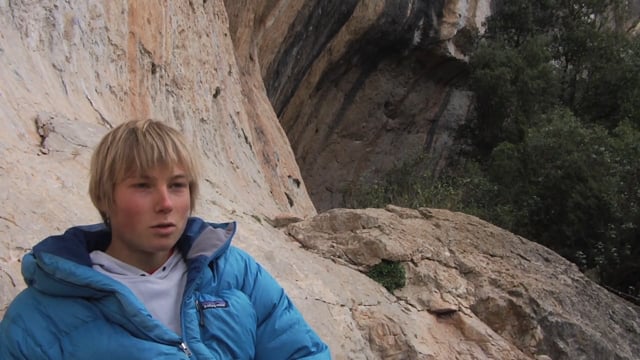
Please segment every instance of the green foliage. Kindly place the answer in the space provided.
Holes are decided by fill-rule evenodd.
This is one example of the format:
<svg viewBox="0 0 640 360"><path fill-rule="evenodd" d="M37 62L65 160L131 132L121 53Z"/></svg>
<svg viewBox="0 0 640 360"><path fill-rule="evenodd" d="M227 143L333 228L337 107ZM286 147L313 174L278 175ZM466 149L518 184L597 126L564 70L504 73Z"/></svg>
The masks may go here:
<svg viewBox="0 0 640 360"><path fill-rule="evenodd" d="M553 0L526 1L520 0L503 0L496 2L495 6L496 10L496 15L489 18L487 24L487 37L495 42L498 41L506 43L513 47L519 46L531 36L545 32L542 29L550 28L558 15L557 8L557 1Z"/></svg>
<svg viewBox="0 0 640 360"><path fill-rule="evenodd" d="M484 42L473 55L471 61L472 73L470 85L477 97L476 108L477 116L463 130L480 157L487 157L494 147L503 141L518 142L522 140L526 127L531 123L535 123L538 116L548 110L558 106L560 89L557 71L551 64L552 59L548 47L549 38L542 36L526 38L518 49L508 47L501 43Z"/></svg>
<svg viewBox="0 0 640 360"><path fill-rule="evenodd" d="M501 196L503 201L513 204L519 204L521 215L511 228L527 237L553 247L567 257L573 256L576 248L583 249L602 240L609 224L613 219L611 197L615 189L615 180L608 175L612 171L610 138L601 127L584 127L569 111L559 111L548 116L545 122L528 130L525 140L517 145L502 144L495 149L490 160L488 170L490 177L504 192Z"/></svg>
<svg viewBox="0 0 640 360"><path fill-rule="evenodd" d="M606 253L604 264L600 268L604 282L618 290L629 293L636 296L640 295L640 231L640 188L638 184L640 177L640 128L625 120L613 131L612 160L615 165L611 175L616 181L616 190L612 195L611 201L616 221L610 224L604 244ZM632 285L636 291L628 291Z"/></svg>
<svg viewBox="0 0 640 360"><path fill-rule="evenodd" d="M640 275L638 232L638 180L639 176L638 129L640 122L640 41L616 30L625 12L622 1L612 0L542 1L536 5L513 1L489 21L489 34L472 59L472 87L478 98L478 118L463 134L473 146L490 181L500 189L493 201L497 209L507 209L508 216L489 210L482 214L484 218L546 245L578 264L583 270L595 268L602 283L624 292L639 293L638 279ZM492 64L489 59L503 52L508 53L513 62L500 61ZM502 83L495 81L495 72L512 74ZM495 94L491 86L501 86L505 89L497 92L498 100L483 101ZM504 125L515 124L522 138L512 136L514 130ZM487 137L486 132L494 123L499 125L492 130L497 136ZM539 85L545 83L551 91L546 91ZM482 111L487 106L492 112ZM547 71L531 71L537 68Z"/></svg>
<svg viewBox="0 0 640 360"><path fill-rule="evenodd" d="M367 276L384 286L390 293L397 289L404 287L406 283L406 277L405 270L400 262L391 261L383 259L381 262L375 265L367 272Z"/></svg>
<svg viewBox="0 0 640 360"><path fill-rule="evenodd" d="M619 0L511 0L498 3L498 11L487 22L487 32L470 58L470 87L476 95L476 117L461 128L460 140L466 150L458 159L436 173L425 156L419 156L393 169L376 184L355 184L345 194L345 202L353 207L383 206L389 203L409 207L437 207L470 213L549 247L577 264L605 286L636 297L640 296L640 156L640 39L618 32L626 12L625 3Z"/></svg>
<svg viewBox="0 0 640 360"><path fill-rule="evenodd" d="M485 172L485 180L499 188L491 202L498 211L485 207L482 216L486 219L548 246L576 263L584 270L595 270L603 284L637 295L640 275L638 231L638 180L640 176L638 126L640 122L640 40L617 31L624 18L624 3L617 0L554 0L531 3L521 0L507 2L488 22L488 33L471 59L472 71L471 86L478 98L478 117L463 129L462 135L475 151L471 152Z"/></svg>
<svg viewBox="0 0 640 360"><path fill-rule="evenodd" d="M564 81L573 86L566 86L564 100L566 105L579 117L584 121L598 123L610 129L614 128L623 120L636 111L638 96L637 90L640 86L640 79L637 75L640 67L638 40L613 32L598 32L592 34L584 55L571 71L567 70L564 74Z"/></svg>
<svg viewBox="0 0 640 360"><path fill-rule="evenodd" d="M390 170L382 180L372 184L362 182L354 184L343 192L345 206L351 208L383 207L389 204L406 207L415 208L425 206L460 210L464 202L461 198L466 195L459 190L461 183L477 180L469 176L462 178L453 174L436 176L432 170L425 166L430 162L427 157L420 155ZM475 174L478 170L472 166L471 161L468 169L459 171L464 174L465 170Z"/></svg>
<svg viewBox="0 0 640 360"><path fill-rule="evenodd" d="M621 0L549 0L534 2L523 0L511 0L499 4L496 14L488 19L486 36L470 59L472 73L470 86L477 96L477 117L464 128L464 137L472 144L477 155L485 159L501 141L520 142L527 128L536 124L540 116L560 106L567 108L583 121L597 123L611 130L625 119L637 119L640 82L640 41L616 30L616 21L621 22L625 9Z"/></svg>

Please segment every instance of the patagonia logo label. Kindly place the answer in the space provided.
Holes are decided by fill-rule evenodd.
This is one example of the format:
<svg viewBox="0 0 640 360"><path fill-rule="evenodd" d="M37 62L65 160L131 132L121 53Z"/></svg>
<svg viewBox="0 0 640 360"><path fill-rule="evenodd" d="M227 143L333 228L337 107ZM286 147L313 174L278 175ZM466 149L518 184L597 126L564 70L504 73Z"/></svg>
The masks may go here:
<svg viewBox="0 0 640 360"><path fill-rule="evenodd" d="M229 307L227 301L223 300L214 300L212 301L202 301L200 306L204 309L221 308L225 308Z"/></svg>

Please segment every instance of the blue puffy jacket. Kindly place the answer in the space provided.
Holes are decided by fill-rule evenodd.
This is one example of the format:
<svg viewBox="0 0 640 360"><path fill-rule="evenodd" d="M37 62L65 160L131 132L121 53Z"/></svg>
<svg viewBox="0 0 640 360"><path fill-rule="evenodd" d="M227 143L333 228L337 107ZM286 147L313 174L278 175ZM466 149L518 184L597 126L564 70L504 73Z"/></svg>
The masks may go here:
<svg viewBox="0 0 640 360"><path fill-rule="evenodd" d="M62 235L49 237L37 245L23 258L22 271L28 287L15 298L0 324L0 359L155 359L330 359L329 350L309 326L276 281L246 253L229 245L236 229L236 223L210 224L191 217L177 247L187 262L188 276L181 307L183 337L179 336L152 317L142 304L125 285L93 269L89 255L92 250L105 250L110 241L110 232L102 224L70 228Z"/></svg>

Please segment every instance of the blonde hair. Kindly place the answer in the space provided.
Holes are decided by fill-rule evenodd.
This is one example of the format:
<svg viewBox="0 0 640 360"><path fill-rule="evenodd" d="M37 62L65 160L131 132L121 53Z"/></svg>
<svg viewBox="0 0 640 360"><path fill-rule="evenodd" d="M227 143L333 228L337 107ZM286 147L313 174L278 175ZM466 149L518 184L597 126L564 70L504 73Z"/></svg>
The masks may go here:
<svg viewBox="0 0 640 360"><path fill-rule="evenodd" d="M144 175L157 167L170 166L168 167L180 166L186 173L189 185L191 205L191 210L194 210L198 193L199 167L182 134L175 129L159 121L151 120L139 120L122 123L104 136L94 151L92 156L90 170L89 193L94 206L98 209L104 222L109 223L108 214L114 207L114 189L117 184L129 177Z"/></svg>

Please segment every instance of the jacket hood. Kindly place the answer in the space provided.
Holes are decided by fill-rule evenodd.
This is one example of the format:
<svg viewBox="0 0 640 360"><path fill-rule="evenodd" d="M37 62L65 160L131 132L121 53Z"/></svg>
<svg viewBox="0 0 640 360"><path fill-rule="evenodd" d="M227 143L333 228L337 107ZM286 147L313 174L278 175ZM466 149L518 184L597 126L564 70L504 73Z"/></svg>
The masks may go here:
<svg viewBox="0 0 640 360"><path fill-rule="evenodd" d="M31 252L24 256L22 267L22 272L24 279L28 286L45 293L60 296L102 297L114 292L127 292L125 286L109 277L94 270L89 254L96 250L105 251L111 242L111 231L103 224L95 224L69 228L64 234L48 237L36 245ZM222 223L208 223L199 218L191 217L188 221L184 232L176 246L184 257L188 264L197 258L215 258L219 256L229 247L236 230L236 222Z"/></svg>

